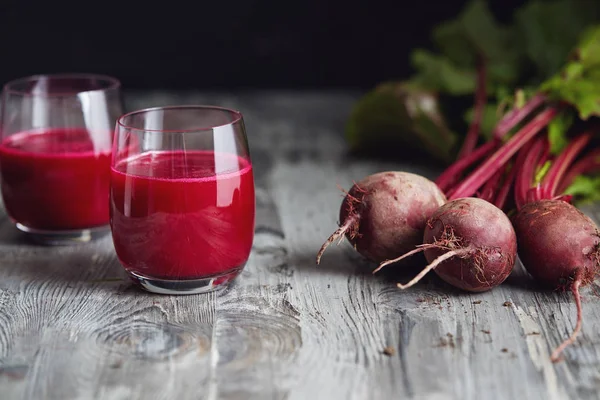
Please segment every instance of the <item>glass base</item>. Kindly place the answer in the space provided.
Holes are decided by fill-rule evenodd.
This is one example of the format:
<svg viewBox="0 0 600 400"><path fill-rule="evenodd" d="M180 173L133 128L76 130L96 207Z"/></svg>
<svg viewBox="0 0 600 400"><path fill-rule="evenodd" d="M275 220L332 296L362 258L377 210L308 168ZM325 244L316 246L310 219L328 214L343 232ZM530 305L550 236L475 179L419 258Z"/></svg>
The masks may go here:
<svg viewBox="0 0 600 400"><path fill-rule="evenodd" d="M16 228L22 232L24 232L29 239L38 244L58 246L72 245L84 243L101 238L110 232L110 225L86 229L59 231L49 231L36 229L27 227L19 223L15 223Z"/></svg>
<svg viewBox="0 0 600 400"><path fill-rule="evenodd" d="M238 276L243 268L243 266L219 275L214 275L205 278L181 280L172 280L147 277L132 271L127 271L133 281L146 291L159 294L176 295L198 294L211 292L227 284Z"/></svg>

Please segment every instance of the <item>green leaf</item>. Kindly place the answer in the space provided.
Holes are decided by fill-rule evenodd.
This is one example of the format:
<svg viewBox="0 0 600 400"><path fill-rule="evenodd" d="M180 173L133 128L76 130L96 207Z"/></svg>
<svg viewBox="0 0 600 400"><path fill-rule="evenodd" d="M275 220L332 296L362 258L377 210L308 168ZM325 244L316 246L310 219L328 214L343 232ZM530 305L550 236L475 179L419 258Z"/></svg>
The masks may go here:
<svg viewBox="0 0 600 400"><path fill-rule="evenodd" d="M388 82L380 85L368 93L357 103L352 111L346 127L346 139L352 149L357 150L372 147L381 146L400 145L404 147L424 150L435 159L446 162L451 161L457 136L449 130L439 108L437 98L433 93L418 87L413 83L409 84L405 82Z"/></svg>
<svg viewBox="0 0 600 400"><path fill-rule="evenodd" d="M409 148L421 149L439 160L448 161L453 154L459 137L448 128L448 123L457 128L463 124L461 117L469 123L473 118L473 109L465 111L472 103L464 104L466 97L474 94L477 84L477 65L481 57L485 60L488 104L485 108L481 127L483 136L489 135L500 116L496 108L503 112L520 104L530 91L516 92L516 88L535 87L535 93L545 92L551 99L572 104L579 118L584 119L600 115L600 28L590 25L600 20L600 0L529 0L515 13L512 25L498 23L485 0L469 0L466 6L455 19L439 24L431 34L436 50L415 49L411 54L411 61L416 73L405 82L391 82L380 85L360 100L352 112L346 128L346 137L353 150L370 146L382 148L393 143ZM573 116L560 115L550 125L548 133L554 155L564 148ZM586 27L590 27L585 34L581 34ZM443 110L437 96L443 101Z"/></svg>
<svg viewBox="0 0 600 400"><path fill-rule="evenodd" d="M600 176L596 176L578 175L565 191L565 194L569 195L573 195L575 201L579 204L583 203L600 201Z"/></svg>
<svg viewBox="0 0 600 400"><path fill-rule="evenodd" d="M412 52L411 61L414 68L418 71L416 76L412 80L416 85L433 91L446 93L452 95L464 95L474 93L476 85L476 70L461 68L454 64L449 59L426 50L421 49L417 49Z"/></svg>
<svg viewBox="0 0 600 400"><path fill-rule="evenodd" d="M580 60L584 65L591 66L596 66L600 65L600 26L596 25L588 28L583 33L578 47L572 55L576 59Z"/></svg>
<svg viewBox="0 0 600 400"><path fill-rule="evenodd" d="M514 33L511 29L498 23L487 5L487 1L479 0L471 0L456 19L442 23L433 31L432 38L444 57L460 68L474 69L480 56L486 60L490 93L496 84L514 84L518 77L520 65L518 61L520 57L519 48L514 45L515 40Z"/></svg>
<svg viewBox="0 0 600 400"><path fill-rule="evenodd" d="M550 151L553 155L557 155L563 151L569 144L568 132L575 120L575 116L571 109L566 109L559 113L548 125L548 136L550 147Z"/></svg>
<svg viewBox="0 0 600 400"><path fill-rule="evenodd" d="M517 90L515 94L515 106L516 108L520 108L524 107L527 101L527 98L525 92L522 90Z"/></svg>
<svg viewBox="0 0 600 400"><path fill-rule="evenodd" d="M583 35L580 42L576 49L572 52L573 60L569 61L562 70L542 84L541 89L557 100L568 102L577 109L581 119L586 120L592 116L600 116L600 25L588 29Z"/></svg>
<svg viewBox="0 0 600 400"><path fill-rule="evenodd" d="M515 14L515 27L519 37L517 44L522 45L527 60L535 67L534 76L541 82L559 71L564 64L573 47L577 44L581 34L586 28L599 21L600 13L600 2L592 0L555 0L551 1L531 0L518 10Z"/></svg>

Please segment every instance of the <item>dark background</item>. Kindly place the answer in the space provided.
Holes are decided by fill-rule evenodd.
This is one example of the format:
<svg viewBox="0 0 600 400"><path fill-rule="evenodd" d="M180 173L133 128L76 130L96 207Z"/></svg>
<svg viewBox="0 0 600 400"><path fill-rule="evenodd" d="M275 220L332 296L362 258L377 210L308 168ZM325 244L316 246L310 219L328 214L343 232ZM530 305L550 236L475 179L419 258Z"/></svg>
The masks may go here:
<svg viewBox="0 0 600 400"><path fill-rule="evenodd" d="M428 46L430 30L434 25L457 14L466 2L461 0L416 1L274 0L221 0L180 2L164 0L142 2L19 0L0 0L0 83L31 74L63 72L94 72L117 76L126 88L213 89L293 88L297 89L336 88L366 89L385 79L404 77L409 74L408 55L414 46ZM491 0L490 5L500 18L511 15L513 8L524 2L517 0Z"/></svg>

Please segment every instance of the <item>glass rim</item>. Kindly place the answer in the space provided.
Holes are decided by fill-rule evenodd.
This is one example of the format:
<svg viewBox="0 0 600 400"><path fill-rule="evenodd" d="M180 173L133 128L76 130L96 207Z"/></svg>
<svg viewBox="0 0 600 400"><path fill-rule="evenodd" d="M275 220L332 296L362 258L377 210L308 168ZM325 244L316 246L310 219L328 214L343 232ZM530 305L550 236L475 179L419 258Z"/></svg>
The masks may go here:
<svg viewBox="0 0 600 400"><path fill-rule="evenodd" d="M103 74L89 73L52 73L48 74L38 74L17 78L6 82L3 86L3 92L18 95L34 97L62 97L75 95L80 93L99 92L113 90L117 90L121 88L121 84L120 80L112 76ZM53 93L32 93L26 90L13 89L15 88L10 87L19 84L38 81L44 78L57 79L97 79L107 82L107 86L103 88L84 90L76 90Z"/></svg>
<svg viewBox="0 0 600 400"><path fill-rule="evenodd" d="M241 112L233 109L219 106L209 105L176 105L172 106L161 106L146 108L129 112L120 116L117 120L118 127L130 130L142 132L171 133L188 133L208 131L217 128L234 125L240 122L243 118ZM160 110L211 110L230 114L234 116L232 121L222 124L218 124L207 126L203 126L186 129L149 129L132 126L124 122L124 119L132 116L145 114Z"/></svg>

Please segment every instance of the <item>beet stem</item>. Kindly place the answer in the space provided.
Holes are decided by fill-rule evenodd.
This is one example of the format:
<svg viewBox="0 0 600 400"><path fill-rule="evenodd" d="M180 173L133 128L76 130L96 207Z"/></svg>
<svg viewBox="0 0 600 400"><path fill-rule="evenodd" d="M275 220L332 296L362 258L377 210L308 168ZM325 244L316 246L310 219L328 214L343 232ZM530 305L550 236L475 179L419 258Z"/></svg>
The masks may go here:
<svg viewBox="0 0 600 400"><path fill-rule="evenodd" d="M499 169L483 186L480 192L477 197L492 203L498 191L502 184L502 178L506 175L506 171L503 169Z"/></svg>
<svg viewBox="0 0 600 400"><path fill-rule="evenodd" d="M521 129L507 142L501 147L478 168L474 171L464 180L460 183L450 195L448 200L452 200L460 198L472 196L483 184L495 174L497 170L503 167L521 147L527 143L544 128L545 128L558 112L557 108L549 107L543 111Z"/></svg>
<svg viewBox="0 0 600 400"><path fill-rule="evenodd" d="M600 149L593 150L578 161L574 163L565 175L560 184L558 189L558 193L563 193L567 189L577 176L592 172L596 172L600 171Z"/></svg>
<svg viewBox="0 0 600 400"><path fill-rule="evenodd" d="M441 175L437 178L435 182L442 191L447 192L451 189L455 182L461 177L463 172L476 163L494 151L499 142L494 140L492 140L482 145L467 156L455 162L445 169Z"/></svg>
<svg viewBox="0 0 600 400"><path fill-rule="evenodd" d="M345 234L351 227L354 224L359 221L359 215L360 214L356 213L346 219L343 225L338 228L325 242L322 246L317 254L316 260L316 264L319 265L322 256L325 251L330 244L334 241L339 239L338 245L343 239Z"/></svg>
<svg viewBox="0 0 600 400"><path fill-rule="evenodd" d="M536 168L540 163L548 149L549 145L548 141L546 137L540 137L519 151L515 164L515 168L517 169L514 188L515 204L518 210L527 203L527 194L530 188L532 187Z"/></svg>
<svg viewBox="0 0 600 400"><path fill-rule="evenodd" d="M446 260L455 256L461 256L469 253L473 250L469 248L463 248L461 249L449 251L438 257L426 267L410 281L404 285L399 283L398 282L397 287L401 289L405 289L410 287L417 283L429 272L437 267L441 263Z"/></svg>
<svg viewBox="0 0 600 400"><path fill-rule="evenodd" d="M557 190L560 182L569 168L580 153L590 141L592 134L588 132L581 135L572 141L561 153L555 160L545 177L542 183L543 188L542 191L545 199L552 198L558 195Z"/></svg>
<svg viewBox="0 0 600 400"><path fill-rule="evenodd" d="M578 276L571 286L571 291L575 299L577 310L577 320L575 328L571 335L554 350L551 356L551 362L557 362L561 360L561 354L565 348L574 343L578 334L580 333L582 325L582 314L581 297L579 292L579 288L581 284L581 278L582 277Z"/></svg>
<svg viewBox="0 0 600 400"><path fill-rule="evenodd" d="M507 177L498 191L494 200L493 204L500 209L504 209L508 195L515 179L516 175L516 166L514 163L511 167Z"/></svg>
<svg viewBox="0 0 600 400"><path fill-rule="evenodd" d="M515 108L506 114L497 125L493 132L493 137L498 140L501 139L512 129L533 111L541 105L546 99L544 95L538 94L533 97L521 108Z"/></svg>
<svg viewBox="0 0 600 400"><path fill-rule="evenodd" d="M480 57L477 70L477 85L475 95L474 115L467 134L458 155L457 159L462 159L472 153L476 146L480 131L480 127L487 98L486 85L486 62Z"/></svg>

